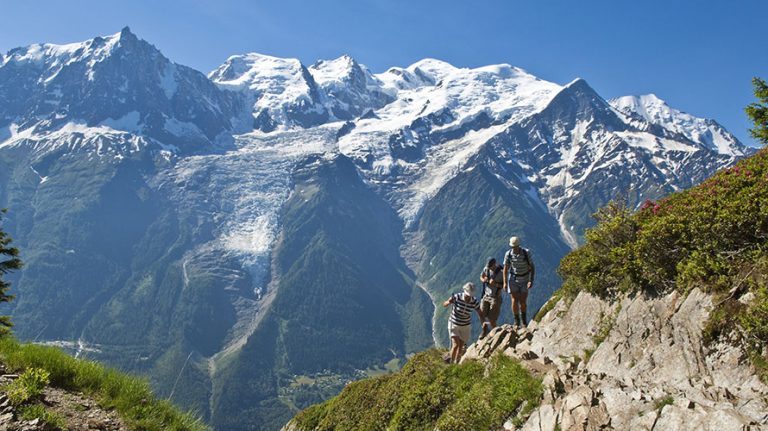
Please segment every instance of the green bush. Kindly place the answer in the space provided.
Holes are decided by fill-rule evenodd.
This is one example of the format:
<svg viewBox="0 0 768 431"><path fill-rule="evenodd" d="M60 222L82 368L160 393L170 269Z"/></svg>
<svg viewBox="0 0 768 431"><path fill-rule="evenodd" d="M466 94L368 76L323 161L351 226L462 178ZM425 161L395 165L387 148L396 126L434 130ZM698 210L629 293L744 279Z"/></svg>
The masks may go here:
<svg viewBox="0 0 768 431"><path fill-rule="evenodd" d="M18 378L8 385L5 389L8 398L12 405L18 406L29 401L34 401L40 399L46 386L50 383L49 372L39 368L30 368L23 372Z"/></svg>
<svg viewBox="0 0 768 431"><path fill-rule="evenodd" d="M727 290L736 280L740 267L766 255L768 239L768 152L762 150L756 155L740 162L732 168L721 171L697 187L670 196L657 202L647 201L634 213L622 203L613 202L597 213L598 225L587 232L585 245L566 256L561 263L559 272L564 281L563 288L570 296L583 289L603 297L638 290L661 293L676 289L687 290L695 286L703 286L714 292Z"/></svg>

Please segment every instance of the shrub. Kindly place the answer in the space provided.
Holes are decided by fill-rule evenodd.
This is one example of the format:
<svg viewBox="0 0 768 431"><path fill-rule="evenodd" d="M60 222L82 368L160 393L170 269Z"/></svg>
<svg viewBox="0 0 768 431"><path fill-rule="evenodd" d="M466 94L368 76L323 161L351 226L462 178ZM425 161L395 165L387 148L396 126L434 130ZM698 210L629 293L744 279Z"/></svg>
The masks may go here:
<svg viewBox="0 0 768 431"><path fill-rule="evenodd" d="M572 252L562 260L559 270L565 292L572 296L582 290L606 297L614 296L618 293L642 290L661 293L674 289L687 290L695 286L703 286L712 291L725 291L733 285L740 267L766 254L765 244L768 240L768 151L762 150L756 155L740 162L732 168L721 171L697 187L670 196L657 202L646 201L634 215L623 203L613 202L596 214L599 224L586 232L584 246Z"/></svg>
<svg viewBox="0 0 768 431"><path fill-rule="evenodd" d="M50 383L49 374L47 371L37 368L30 368L25 371L15 380L5 388L8 398L12 405L18 406L27 402L40 399L46 386Z"/></svg>

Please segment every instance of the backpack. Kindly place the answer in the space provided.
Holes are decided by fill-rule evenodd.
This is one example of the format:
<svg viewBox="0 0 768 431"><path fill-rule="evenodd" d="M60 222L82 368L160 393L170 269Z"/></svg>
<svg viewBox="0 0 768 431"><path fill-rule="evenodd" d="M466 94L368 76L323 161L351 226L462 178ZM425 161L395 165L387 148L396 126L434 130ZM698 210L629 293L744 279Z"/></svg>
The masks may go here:
<svg viewBox="0 0 768 431"><path fill-rule="evenodd" d="M529 257L528 250L524 248L521 247L522 252L525 260L529 266L530 268L531 264Z"/></svg>
<svg viewBox="0 0 768 431"><path fill-rule="evenodd" d="M503 272L503 265L497 265L495 270L491 270L486 267L484 273L485 277L490 280L496 280L498 274ZM490 285L490 281L486 283L483 283L483 287L481 297L481 299L486 296L485 289L486 285ZM498 292L502 290L502 288L496 285L496 293L498 296Z"/></svg>
<svg viewBox="0 0 768 431"><path fill-rule="evenodd" d="M527 263L530 268L531 266L531 261L530 263L529 253L527 249L520 247L522 251L522 253L526 263ZM505 262L506 260L506 255L508 255L510 254L512 250L510 248L505 255Z"/></svg>

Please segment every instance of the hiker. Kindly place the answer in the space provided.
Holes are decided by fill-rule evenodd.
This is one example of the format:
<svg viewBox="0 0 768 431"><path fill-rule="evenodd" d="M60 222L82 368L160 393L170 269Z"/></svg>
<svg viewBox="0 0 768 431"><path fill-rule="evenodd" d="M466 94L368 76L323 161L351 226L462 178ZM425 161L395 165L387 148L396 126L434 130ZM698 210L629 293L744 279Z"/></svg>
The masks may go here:
<svg viewBox="0 0 768 431"><path fill-rule="evenodd" d="M475 309L482 323L484 321L484 317L480 309L479 303L473 295L475 290L474 283L468 282L463 287L463 292L454 294L447 300L443 304L444 308L453 305L449 320L448 328L452 343L450 362L454 363L458 363L463 353L464 346L469 341L471 334L471 311Z"/></svg>
<svg viewBox="0 0 768 431"><path fill-rule="evenodd" d="M498 318L500 314L502 302L502 291L504 283L503 272L502 266L497 264L496 258L490 257L485 268L481 271L480 279L483 284L483 289L480 304L480 309L482 313L489 321L488 326L484 322L480 338L485 337L490 330L496 327Z"/></svg>
<svg viewBox="0 0 768 431"><path fill-rule="evenodd" d="M518 327L527 325L527 315L526 317L528 292L533 286L535 272L535 268L528 249L520 248L520 240L517 236L512 236L509 241L511 249L507 251L504 258L503 277L505 290L512 295L511 304L516 326Z"/></svg>

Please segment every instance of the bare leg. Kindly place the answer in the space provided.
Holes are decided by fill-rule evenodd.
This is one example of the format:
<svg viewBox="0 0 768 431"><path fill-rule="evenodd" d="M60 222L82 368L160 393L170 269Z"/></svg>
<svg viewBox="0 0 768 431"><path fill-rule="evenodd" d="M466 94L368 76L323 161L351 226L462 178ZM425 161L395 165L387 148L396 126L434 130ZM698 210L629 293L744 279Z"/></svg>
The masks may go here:
<svg viewBox="0 0 768 431"><path fill-rule="evenodd" d="M518 294L518 301L520 304L521 311L524 313L527 311L527 300L528 292L522 292Z"/></svg>
<svg viewBox="0 0 768 431"><path fill-rule="evenodd" d="M520 306L520 302L518 299L518 293L512 293L511 296L511 304L512 309L513 317L515 321L515 326L520 326L519 313Z"/></svg>
<svg viewBox="0 0 768 431"><path fill-rule="evenodd" d="M520 295L519 299L521 310L521 321L523 326L527 326L527 300L528 292L526 291L519 294Z"/></svg>
<svg viewBox="0 0 768 431"><path fill-rule="evenodd" d="M463 344L462 340L458 337L452 337L451 362L454 363L458 363L461 357Z"/></svg>

